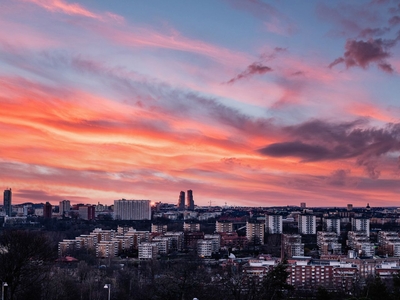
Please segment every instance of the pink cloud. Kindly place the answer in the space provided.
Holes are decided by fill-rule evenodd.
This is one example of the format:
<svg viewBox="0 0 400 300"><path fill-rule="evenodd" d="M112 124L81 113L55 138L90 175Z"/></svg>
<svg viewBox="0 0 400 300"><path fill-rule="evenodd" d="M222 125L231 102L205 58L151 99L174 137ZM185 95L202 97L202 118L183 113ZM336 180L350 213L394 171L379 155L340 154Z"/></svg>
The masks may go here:
<svg viewBox="0 0 400 300"><path fill-rule="evenodd" d="M96 19L103 21L107 19L113 20L119 22L125 21L123 17L113 13L107 12L103 14L96 13L89 10L77 3L70 3L66 1L62 0L21 0L19 1L29 2L41 7L51 12L61 13L69 15L78 16L89 18Z"/></svg>

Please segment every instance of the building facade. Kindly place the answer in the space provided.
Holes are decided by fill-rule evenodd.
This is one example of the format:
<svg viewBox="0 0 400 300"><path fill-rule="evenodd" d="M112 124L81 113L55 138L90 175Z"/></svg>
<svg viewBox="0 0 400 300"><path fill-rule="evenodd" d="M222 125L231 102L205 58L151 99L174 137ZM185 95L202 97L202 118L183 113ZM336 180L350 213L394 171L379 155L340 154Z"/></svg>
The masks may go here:
<svg viewBox="0 0 400 300"><path fill-rule="evenodd" d="M282 216L280 215L276 215L268 214L270 215L266 215L265 226L266 232L270 234L281 234L283 226L282 225Z"/></svg>
<svg viewBox="0 0 400 300"><path fill-rule="evenodd" d="M194 205L193 192L192 190L188 190L187 193L187 210L194 210Z"/></svg>
<svg viewBox="0 0 400 300"><path fill-rule="evenodd" d="M123 220L151 220L151 211L150 200L129 200L123 199L121 200L114 200L114 219Z"/></svg>
<svg viewBox="0 0 400 300"><path fill-rule="evenodd" d="M69 216L68 215L71 209L70 201L68 200L63 200L59 202L59 213L61 217L65 216Z"/></svg>
<svg viewBox="0 0 400 300"><path fill-rule="evenodd" d="M315 215L307 214L301 214L300 216L299 214L298 225L298 229L300 234L316 234L316 217Z"/></svg>
<svg viewBox="0 0 400 300"><path fill-rule="evenodd" d="M246 225L246 236L250 244L251 243L258 244L262 244L264 243L265 231L265 224L263 223L247 222Z"/></svg>
<svg viewBox="0 0 400 300"><path fill-rule="evenodd" d="M216 221L216 232L233 232L233 223L231 222L224 222Z"/></svg>
<svg viewBox="0 0 400 300"><path fill-rule="evenodd" d="M181 191L178 199L178 203L177 208L178 206L178 210L182 211L185 210L185 192L183 191Z"/></svg>
<svg viewBox="0 0 400 300"><path fill-rule="evenodd" d="M366 232L366 233L369 238L370 234L370 219L366 218L353 218L352 221L352 231L361 231Z"/></svg>
<svg viewBox="0 0 400 300"><path fill-rule="evenodd" d="M323 219L323 225L324 231L330 232L334 232L338 235L340 235L340 218L331 217L327 217Z"/></svg>
<svg viewBox="0 0 400 300"><path fill-rule="evenodd" d="M12 192L11 188L9 189L4 190L3 205L3 210L7 216L12 217Z"/></svg>

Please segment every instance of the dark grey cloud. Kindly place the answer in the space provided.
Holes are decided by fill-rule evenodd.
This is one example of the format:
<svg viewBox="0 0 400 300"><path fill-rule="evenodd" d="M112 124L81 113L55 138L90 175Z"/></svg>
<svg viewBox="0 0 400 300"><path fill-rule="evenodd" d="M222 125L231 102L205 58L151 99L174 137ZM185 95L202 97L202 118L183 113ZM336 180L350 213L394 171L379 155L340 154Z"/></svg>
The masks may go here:
<svg viewBox="0 0 400 300"><path fill-rule="evenodd" d="M336 65L341 63L345 64L347 68L353 67L357 66L366 69L371 63L376 63L380 69L384 71L389 73L393 72L393 67L385 60L391 56L389 50L398 42L395 40L373 39L369 39L368 41L358 40L348 40L345 47L346 51L343 57L340 57L334 60L329 66L331 68Z"/></svg>
<svg viewBox="0 0 400 300"><path fill-rule="evenodd" d="M276 157L285 157L289 156L300 157L304 160L308 161L321 160L325 158L329 155L329 150L322 146L316 145L305 144L300 141L296 141L292 142L287 142L270 144L270 145L266 147L259 150L259 152L265 155Z"/></svg>
<svg viewBox="0 0 400 300"><path fill-rule="evenodd" d="M359 35L359 37L364 38L369 38L382 36L390 31L390 28L385 27L383 28L366 28L361 31Z"/></svg>
<svg viewBox="0 0 400 300"><path fill-rule="evenodd" d="M389 23L392 27L393 26L400 24L400 16L393 16L389 21Z"/></svg>
<svg viewBox="0 0 400 300"><path fill-rule="evenodd" d="M231 79L226 83L231 84L239 80L243 79L248 78L254 75L260 75L273 71L271 67L266 66L261 63L253 63L247 67L245 71L242 72L235 77Z"/></svg>
<svg viewBox="0 0 400 300"><path fill-rule="evenodd" d="M64 199L58 195L53 195L41 190L27 190L23 189L21 190L16 191L18 192L13 191L13 196L17 198L22 198L27 200L45 202L51 202L60 201Z"/></svg>
<svg viewBox="0 0 400 300"><path fill-rule="evenodd" d="M394 124L389 124L384 128L376 128L372 127L368 128L365 120L357 120L353 122L341 123L338 124L325 122L320 120L313 120L294 126L289 126L282 129L283 133L286 137L286 141L279 143L270 144L263 148L258 150L261 154L274 157L297 157L303 162L330 160L355 159L355 164L364 168L368 175L372 178L378 178L380 174L379 165L379 158L390 153L394 153L400 150L400 123Z"/></svg>
<svg viewBox="0 0 400 300"><path fill-rule="evenodd" d="M335 186L344 186L353 185L355 181L352 179L349 176L351 172L349 169L339 169L332 172L329 177L326 178L326 180L327 184Z"/></svg>

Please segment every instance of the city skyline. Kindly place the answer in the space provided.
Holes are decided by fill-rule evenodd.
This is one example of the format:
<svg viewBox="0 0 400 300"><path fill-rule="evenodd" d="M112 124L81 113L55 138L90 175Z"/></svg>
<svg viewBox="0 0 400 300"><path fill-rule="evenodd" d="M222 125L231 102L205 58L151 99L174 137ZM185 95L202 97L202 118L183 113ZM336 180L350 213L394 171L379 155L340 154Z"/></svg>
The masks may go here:
<svg viewBox="0 0 400 300"><path fill-rule="evenodd" d="M35 201L56 203L65 199L75 202L112 204L115 199L148 199L154 202L177 203L180 191L194 190L196 205L269 206L296 205L305 201L309 207L330 206L344 207L350 202L356 207L397 206L400 193L400 84L400 5L394 1L292 1L230 0L193 2L179 1L128 2L51 0L16 0L0 6L0 80L0 130L2 137L0 152L0 182L3 190L13 188L12 204Z"/></svg>

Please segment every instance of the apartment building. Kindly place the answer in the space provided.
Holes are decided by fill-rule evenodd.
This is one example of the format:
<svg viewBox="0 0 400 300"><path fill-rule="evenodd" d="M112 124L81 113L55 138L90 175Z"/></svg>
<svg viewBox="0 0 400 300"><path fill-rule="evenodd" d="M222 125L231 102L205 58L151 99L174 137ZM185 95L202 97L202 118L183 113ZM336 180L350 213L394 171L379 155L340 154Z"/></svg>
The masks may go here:
<svg viewBox="0 0 400 300"><path fill-rule="evenodd" d="M249 243L259 244L263 244L264 243L265 229L265 223L253 222L246 222L246 238L248 239Z"/></svg>
<svg viewBox="0 0 400 300"><path fill-rule="evenodd" d="M272 214L268 214L266 215L265 224L265 229L267 233L272 234L281 234L283 226L282 217L281 215Z"/></svg>
<svg viewBox="0 0 400 300"><path fill-rule="evenodd" d="M316 216L311 214L300 214L298 217L298 229L300 234L316 234Z"/></svg>

